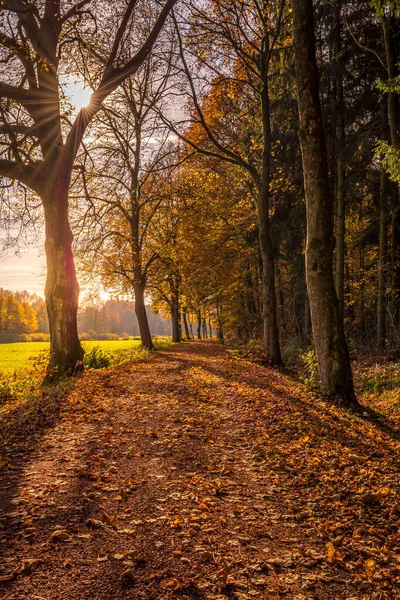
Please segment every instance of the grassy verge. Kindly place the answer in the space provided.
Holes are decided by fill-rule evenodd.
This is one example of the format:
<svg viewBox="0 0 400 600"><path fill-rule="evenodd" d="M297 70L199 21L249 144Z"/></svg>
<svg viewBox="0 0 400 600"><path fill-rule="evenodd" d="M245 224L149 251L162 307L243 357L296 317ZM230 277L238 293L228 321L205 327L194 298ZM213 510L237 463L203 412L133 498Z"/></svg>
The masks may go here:
<svg viewBox="0 0 400 600"><path fill-rule="evenodd" d="M12 373L21 369L29 368L36 359L44 352L49 350L49 342L21 342L15 343L0 344L0 371ZM96 347L100 347L103 351L113 353L140 347L140 339L134 339L122 340L103 341L86 341L81 343L87 354Z"/></svg>
<svg viewBox="0 0 400 600"><path fill-rule="evenodd" d="M49 358L48 343L4 344L0 346L22 346L21 355L17 361L11 363L11 358L1 363L2 356L0 351L0 415L14 403L22 401L29 401L44 390L43 383ZM144 359L148 356L149 351L141 347L140 340L121 340L119 341L102 341L84 342L83 346L85 350L85 365L87 369L105 368L122 364L126 362ZM169 337L154 337L155 350L167 349L173 345ZM38 346L32 356L32 344ZM9 366L13 363L13 368L3 368L3 363ZM1 349L4 357L4 348Z"/></svg>

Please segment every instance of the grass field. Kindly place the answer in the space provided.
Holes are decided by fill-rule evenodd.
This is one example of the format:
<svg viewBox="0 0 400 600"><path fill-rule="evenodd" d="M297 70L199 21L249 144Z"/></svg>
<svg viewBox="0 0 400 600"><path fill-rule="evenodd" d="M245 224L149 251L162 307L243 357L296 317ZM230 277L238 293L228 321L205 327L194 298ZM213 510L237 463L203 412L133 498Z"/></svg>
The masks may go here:
<svg viewBox="0 0 400 600"><path fill-rule="evenodd" d="M31 358L37 357L41 352L49 349L49 342L22 342L20 343L14 343L0 344L0 371L11 373L15 371L29 366ZM99 347L103 350L112 354L114 353L140 347L140 339L133 339L129 340L95 341L86 341L81 343L87 353L95 347Z"/></svg>

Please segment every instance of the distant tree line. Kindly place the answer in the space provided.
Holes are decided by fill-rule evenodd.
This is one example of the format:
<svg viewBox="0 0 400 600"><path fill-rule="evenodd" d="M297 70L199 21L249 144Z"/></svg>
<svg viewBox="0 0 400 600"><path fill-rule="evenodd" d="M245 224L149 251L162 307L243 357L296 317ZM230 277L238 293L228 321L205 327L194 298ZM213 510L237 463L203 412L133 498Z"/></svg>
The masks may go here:
<svg viewBox="0 0 400 600"><path fill-rule="evenodd" d="M48 334L49 330L46 309L44 300L34 294L30 294L27 292L18 292L14 293L0 288L0 342L22 341L28 340L30 335L35 333Z"/></svg>
<svg viewBox="0 0 400 600"><path fill-rule="evenodd" d="M0 343L24 341L49 341L49 326L46 309L45 301L37 295L26 292L12 292L0 288ZM98 299L89 298L83 305L78 314L78 330L80 339L84 340L95 339L114 339L139 335L139 329L135 313L135 306L132 302L120 300L111 300L104 302ZM152 311L150 306L146 305L146 311L152 335L170 335L171 327L169 322L163 319Z"/></svg>

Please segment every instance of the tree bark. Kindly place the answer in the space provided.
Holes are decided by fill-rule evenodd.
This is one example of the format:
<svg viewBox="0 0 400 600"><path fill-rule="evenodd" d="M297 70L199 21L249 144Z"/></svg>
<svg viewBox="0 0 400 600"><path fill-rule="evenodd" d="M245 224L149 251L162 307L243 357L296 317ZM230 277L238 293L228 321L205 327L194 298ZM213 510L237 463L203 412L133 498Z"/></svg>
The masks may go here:
<svg viewBox="0 0 400 600"><path fill-rule="evenodd" d="M217 309L217 323L218 327L217 332L218 341L222 344L224 344L224 337L223 324L221 314L221 307L217 299L216 311Z"/></svg>
<svg viewBox="0 0 400 600"><path fill-rule="evenodd" d="M188 315L189 328L190 332L190 338L193 339L194 339L193 326L191 315L191 310Z"/></svg>
<svg viewBox="0 0 400 600"><path fill-rule="evenodd" d="M389 190L388 179L387 174L382 167L380 177L379 215L379 251L378 274L378 292L377 315L377 328L376 347L378 352L384 351L386 344L386 299L387 277L387 198ZM382 97L381 109L382 123L382 139L387 139L386 122L386 98Z"/></svg>
<svg viewBox="0 0 400 600"><path fill-rule="evenodd" d="M181 318L179 310L179 306L173 302L171 308L172 331L172 341L175 343L181 343L181 331L180 320Z"/></svg>
<svg viewBox="0 0 400 600"><path fill-rule="evenodd" d="M400 327L400 220L399 207L395 206L392 213L391 226L391 282L394 311L394 323L397 331ZM393 16L390 9L388 14L383 15L381 18L386 56L388 80L392 83L398 76L397 59L393 37ZM400 149L400 139L398 127L398 98L396 93L392 91L388 93L388 99L387 106L391 145L396 149ZM398 195L400 199L400 186L398 186Z"/></svg>
<svg viewBox="0 0 400 600"><path fill-rule="evenodd" d="M147 349L151 350L154 348L146 311L144 294L145 288L141 278L139 276L135 278L134 288L135 306L135 312L138 322L142 346Z"/></svg>
<svg viewBox="0 0 400 600"><path fill-rule="evenodd" d="M343 69L341 55L342 46L341 31L341 3L335 5L335 26L334 37L335 59L336 115L336 144L337 170L335 191L336 193L336 278L335 282L336 292L338 299L340 312L343 318L344 310L344 277L345 255L345 180L346 176L345 155L345 131L343 75Z"/></svg>
<svg viewBox="0 0 400 600"><path fill-rule="evenodd" d="M197 312L197 320L198 318L197 327L197 337L199 340L202 339L201 332L201 322L202 324L201 317L201 310L200 308Z"/></svg>
<svg viewBox="0 0 400 600"><path fill-rule="evenodd" d="M181 329L181 324L180 301L180 295L178 286L174 285L172 289L170 308L171 308L172 332L172 341L175 343L180 343L182 338Z"/></svg>
<svg viewBox="0 0 400 600"><path fill-rule="evenodd" d="M262 288L263 310L263 327L264 359L267 364L278 366L282 364L277 319L277 309L275 279L275 260L270 228L269 206L270 202L271 152L271 128L269 91L266 73L262 93L263 154L261 178L258 189L258 206L259 244L262 261Z"/></svg>
<svg viewBox="0 0 400 600"><path fill-rule="evenodd" d="M187 313L187 309L185 308L183 312L183 318L185 333L187 340L190 340L191 338L188 324Z"/></svg>
<svg viewBox="0 0 400 600"><path fill-rule="evenodd" d="M45 289L45 295L50 331L50 357L48 379L52 380L60 376L73 374L83 369L83 357L84 353L77 334L77 318L79 291L73 256L72 246L73 238L69 222L68 211L68 185L57 184L51 185L48 197L42 199L44 208L46 237L45 246L47 269L47 275Z"/></svg>
<svg viewBox="0 0 400 600"><path fill-rule="evenodd" d="M307 283L321 388L333 396L338 396L349 406L356 406L357 402L354 391L350 359L335 289L332 264L333 258L333 238L331 210L332 202L329 184L328 164L319 93L319 73L316 61L313 5L312 0L295 0L293 4L294 30L294 46L300 127L300 137L305 187L307 222L306 268Z"/></svg>

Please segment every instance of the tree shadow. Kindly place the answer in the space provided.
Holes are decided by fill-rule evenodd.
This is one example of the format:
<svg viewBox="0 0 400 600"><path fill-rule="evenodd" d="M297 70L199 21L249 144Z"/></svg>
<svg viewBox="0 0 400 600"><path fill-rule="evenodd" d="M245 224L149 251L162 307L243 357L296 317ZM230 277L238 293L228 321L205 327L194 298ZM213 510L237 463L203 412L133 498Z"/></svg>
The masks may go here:
<svg viewBox="0 0 400 600"><path fill-rule="evenodd" d="M4 405L0 418L0 463L4 466L0 473L0 523L2 527L0 534L0 565L2 562L2 555L6 550L21 522L24 517L24 499L19 496L21 482L28 466L42 445L43 439L58 423L61 417L61 410L70 393L73 382L63 382L57 386L43 388L40 393L33 393L23 400L17 400L9 405ZM29 532L27 527L27 539L29 539Z"/></svg>

